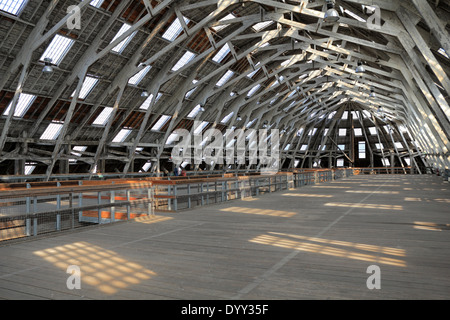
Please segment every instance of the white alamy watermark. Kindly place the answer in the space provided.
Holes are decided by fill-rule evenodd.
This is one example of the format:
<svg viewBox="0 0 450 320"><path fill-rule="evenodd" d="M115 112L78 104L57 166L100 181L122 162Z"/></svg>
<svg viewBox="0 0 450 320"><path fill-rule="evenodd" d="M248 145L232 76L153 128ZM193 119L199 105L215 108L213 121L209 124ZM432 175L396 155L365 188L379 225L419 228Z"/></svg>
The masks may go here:
<svg viewBox="0 0 450 320"><path fill-rule="evenodd" d="M66 282L66 285L69 290L80 289L81 289L81 270L79 266L75 265L71 265L67 267L66 273L70 274Z"/></svg>
<svg viewBox="0 0 450 320"><path fill-rule="evenodd" d="M369 290L377 289L381 289L381 270L379 266L375 265L372 265L367 268L366 274L367 273L372 275L367 278L366 285Z"/></svg>
<svg viewBox="0 0 450 320"><path fill-rule="evenodd" d="M225 134L216 128L206 130L203 134L194 132L192 135L187 129L176 129L169 138L178 141L174 146L171 153L172 161L177 167L183 163L187 163L196 165L204 162L209 165L257 165L261 173L269 174L273 174L279 171L280 165L280 155L279 148L280 142L279 129L273 129L269 130L265 129L227 129ZM197 128L201 125L196 121L193 126Z"/></svg>
<svg viewBox="0 0 450 320"><path fill-rule="evenodd" d="M81 9L76 5L72 5L67 8L67 9L66 13L71 14L67 21L67 27L70 31L75 29L80 30L81 28Z"/></svg>

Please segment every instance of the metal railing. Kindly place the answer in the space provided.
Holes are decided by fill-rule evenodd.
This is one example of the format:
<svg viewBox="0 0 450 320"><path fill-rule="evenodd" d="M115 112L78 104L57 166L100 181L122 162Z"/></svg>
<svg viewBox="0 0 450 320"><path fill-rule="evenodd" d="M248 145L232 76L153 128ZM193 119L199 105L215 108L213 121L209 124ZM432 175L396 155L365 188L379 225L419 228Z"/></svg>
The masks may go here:
<svg viewBox="0 0 450 320"><path fill-rule="evenodd" d="M238 172L220 174L215 172L198 176L189 175L185 177L151 177L136 179L115 179L95 181L60 181L0 184L0 241L36 236L95 225L125 221L144 215L152 215L156 212L175 212L202 206L250 197L256 197L263 194L341 179L357 174L386 174L386 168L348 168L344 169L297 169L272 175L267 175L256 173L246 174ZM404 174L404 168L390 171L395 174Z"/></svg>

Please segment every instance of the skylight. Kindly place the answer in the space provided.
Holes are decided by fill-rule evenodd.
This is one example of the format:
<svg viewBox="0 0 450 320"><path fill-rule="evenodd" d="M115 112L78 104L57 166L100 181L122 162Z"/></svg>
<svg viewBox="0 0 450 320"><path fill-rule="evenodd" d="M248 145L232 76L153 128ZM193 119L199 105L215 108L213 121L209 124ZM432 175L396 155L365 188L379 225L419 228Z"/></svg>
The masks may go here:
<svg viewBox="0 0 450 320"><path fill-rule="evenodd" d="M221 120L221 122L222 124L226 124L232 117L234 115L234 111L231 112Z"/></svg>
<svg viewBox="0 0 450 320"><path fill-rule="evenodd" d="M172 133L168 138L166 144L170 145L171 144L178 139L179 135L176 133Z"/></svg>
<svg viewBox="0 0 450 320"><path fill-rule="evenodd" d="M14 113L13 117L23 117L29 108L36 98L36 96L28 94L22 93L19 96L16 107ZM9 113L11 108L12 100L3 114L6 117Z"/></svg>
<svg viewBox="0 0 450 320"><path fill-rule="evenodd" d="M450 58L446 51L442 48L441 47L438 51L438 53L439 53L448 59L450 59Z"/></svg>
<svg viewBox="0 0 450 320"><path fill-rule="evenodd" d="M84 152L87 148L87 146L75 146L74 148L73 146L73 151L71 153L76 156L80 157L83 155L79 152Z"/></svg>
<svg viewBox="0 0 450 320"><path fill-rule="evenodd" d="M403 144L400 142L395 142L395 147L399 149L400 149L404 148Z"/></svg>
<svg viewBox="0 0 450 320"><path fill-rule="evenodd" d="M195 118L202 109L203 109L201 105L199 104L186 116L189 118Z"/></svg>
<svg viewBox="0 0 450 320"><path fill-rule="evenodd" d="M344 165L344 159L340 158L341 159L337 159L337 161L336 166L339 167L343 167Z"/></svg>
<svg viewBox="0 0 450 320"><path fill-rule="evenodd" d="M356 128L354 129L355 135L356 136L361 136L363 135L362 130L361 128Z"/></svg>
<svg viewBox="0 0 450 320"><path fill-rule="evenodd" d="M190 62L196 55L193 52L187 51L173 67L171 71L176 71L180 69Z"/></svg>
<svg viewBox="0 0 450 320"><path fill-rule="evenodd" d="M258 84L256 85L248 92L247 97L251 97L261 86L262 85Z"/></svg>
<svg viewBox="0 0 450 320"><path fill-rule="evenodd" d="M339 129L339 136L346 136L347 130L348 129Z"/></svg>
<svg viewBox="0 0 450 320"><path fill-rule="evenodd" d="M384 166L390 166L390 162L387 158L383 158L381 159Z"/></svg>
<svg viewBox="0 0 450 320"><path fill-rule="evenodd" d="M26 0L1 0L0 3L0 10L3 11L10 13L10 14L18 16L21 11L25 6L27 2Z"/></svg>
<svg viewBox="0 0 450 320"><path fill-rule="evenodd" d="M375 145L378 150L384 149L384 147L382 143L376 143Z"/></svg>
<svg viewBox="0 0 450 320"><path fill-rule="evenodd" d="M210 123L208 122L204 121L200 123L194 131L195 136L196 135L200 135L205 127Z"/></svg>
<svg viewBox="0 0 450 320"><path fill-rule="evenodd" d="M98 8L102 5L103 1L104 0L94 0L90 2L90 5L95 7Z"/></svg>
<svg viewBox="0 0 450 320"><path fill-rule="evenodd" d="M197 88L198 87L195 87L193 88L186 93L185 98L189 98L192 94ZM198 82L198 80L193 80L192 83L194 84Z"/></svg>
<svg viewBox="0 0 450 320"><path fill-rule="evenodd" d="M60 35L56 35L51 42L39 60L43 62L45 58L51 58L51 63L55 65L59 65L62 60L67 53L70 49L74 42L74 40Z"/></svg>
<svg viewBox="0 0 450 320"><path fill-rule="evenodd" d="M160 118L152 128L151 130L154 131L159 131L167 122L171 117L172 116L166 115L162 115Z"/></svg>
<svg viewBox="0 0 450 320"><path fill-rule="evenodd" d="M24 174L27 175L31 175L34 170L36 167L36 163L26 163L24 169Z"/></svg>
<svg viewBox="0 0 450 320"><path fill-rule="evenodd" d="M165 39L169 41L174 41L182 31L184 29L183 28L179 19L175 19L174 21L162 36ZM190 20L188 18L184 17L183 17L185 24L188 24Z"/></svg>
<svg viewBox="0 0 450 320"><path fill-rule="evenodd" d="M129 79L128 83L132 85L138 85L140 82L150 70L151 68L151 66L147 66L144 68Z"/></svg>
<svg viewBox="0 0 450 320"><path fill-rule="evenodd" d="M366 145L364 141L360 141L358 144L358 155L360 159L365 159L366 157Z"/></svg>
<svg viewBox="0 0 450 320"><path fill-rule="evenodd" d="M275 22L271 20L270 21L266 21L257 23L254 25L252 27L255 32L258 32L265 28Z"/></svg>
<svg viewBox="0 0 450 320"><path fill-rule="evenodd" d="M120 130L120 131L112 141L113 142L124 142L125 140L131 132L133 130L129 129L124 129L126 128Z"/></svg>
<svg viewBox="0 0 450 320"><path fill-rule="evenodd" d="M377 135L377 132L376 127L369 127L369 132L370 130L371 135Z"/></svg>
<svg viewBox="0 0 450 320"><path fill-rule="evenodd" d="M153 94L150 94L149 96L143 103L140 107L140 109L146 110L148 109L153 98ZM156 98L155 103L161 98L162 94L160 93L159 92Z"/></svg>
<svg viewBox="0 0 450 320"><path fill-rule="evenodd" d="M222 24L217 26L211 27L215 32L218 32L223 29L230 25L228 24ZM235 17L234 15L230 13L218 21L224 21L232 19L236 18Z"/></svg>
<svg viewBox="0 0 450 320"><path fill-rule="evenodd" d="M150 168L152 164L151 162L146 162L148 163L145 163L141 170L145 172L147 172Z"/></svg>
<svg viewBox="0 0 450 320"><path fill-rule="evenodd" d="M79 99L85 99L90 92L97 83L98 81L98 79L91 77L87 76L84 81L80 92ZM71 97L74 97L76 90L72 93Z"/></svg>
<svg viewBox="0 0 450 320"><path fill-rule="evenodd" d="M59 135L63 126L63 123L57 122L53 122L51 123L50 123L40 138L42 140L55 140Z"/></svg>
<svg viewBox="0 0 450 320"><path fill-rule="evenodd" d="M117 53L121 53L125 48L134 36L137 33L135 32L134 32L113 48L112 51L116 52ZM124 23L118 32L112 40L111 43L114 41L131 28L131 25Z"/></svg>
<svg viewBox="0 0 450 320"><path fill-rule="evenodd" d="M317 128L313 128L315 129L310 130L308 134L310 136L316 135L314 134L317 132Z"/></svg>
<svg viewBox="0 0 450 320"><path fill-rule="evenodd" d="M230 70L228 70L219 80L216 84L216 86L220 87L226 83L234 74L234 72Z"/></svg>
<svg viewBox="0 0 450 320"><path fill-rule="evenodd" d="M102 126L106 125L107 121L108 121L113 110L113 108L111 107L105 107L103 110L94 121L92 124L94 125L98 125Z"/></svg>
<svg viewBox="0 0 450 320"><path fill-rule="evenodd" d="M229 43L225 44L213 58L212 60L215 62L220 63L226 56L230 51L230 49L228 44Z"/></svg>
<svg viewBox="0 0 450 320"><path fill-rule="evenodd" d="M304 144L303 144L300 149L300 151L306 151L308 147L308 145Z"/></svg>

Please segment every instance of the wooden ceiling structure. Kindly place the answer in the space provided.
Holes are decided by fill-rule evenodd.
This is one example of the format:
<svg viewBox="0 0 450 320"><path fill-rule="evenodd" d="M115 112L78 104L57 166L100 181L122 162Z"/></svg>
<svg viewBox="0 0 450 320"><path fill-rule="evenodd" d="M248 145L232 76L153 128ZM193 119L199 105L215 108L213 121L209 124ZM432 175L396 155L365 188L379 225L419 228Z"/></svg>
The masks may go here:
<svg viewBox="0 0 450 320"><path fill-rule="evenodd" d="M171 145L167 143L172 132L179 128L193 130L196 121L207 122L205 129L216 128L222 131L231 128L275 128L280 130L281 161L284 167L334 166L339 158L349 165L358 163L357 143L364 141L369 166L375 166L378 158L391 159L390 164L405 165L405 157L412 164L448 169L450 165L450 71L450 0L279 0L142 0L67 1L30 0L25 1L0 1L0 175L23 175L31 164L49 180L56 174L107 172L119 172L125 175L139 171L145 163L151 162L150 172L158 171L170 158ZM51 73L43 72L45 53L57 35L72 40L56 64L53 60ZM331 3L340 15L337 22L325 21L324 16ZM83 91L87 77L96 83L85 96ZM179 29L173 39L164 36L178 22ZM58 133L48 138L43 135L53 123ZM136 84L129 80L143 70L148 71ZM22 6L16 12L6 6L8 2ZM162 126L153 129L162 116L169 116ZM26 107L22 105L24 93L32 98ZM216 55L225 47L229 47L221 60ZM355 71L360 63L365 69L364 74ZM202 106L200 111L191 116L195 106ZM130 27L122 33L117 33L125 24ZM345 135L338 134L341 128L348 129ZM124 131L125 139L115 140ZM363 129L355 137L354 128ZM105 121L96 121L106 113ZM123 43L123 50L113 50ZM146 91L150 99L141 94Z"/></svg>

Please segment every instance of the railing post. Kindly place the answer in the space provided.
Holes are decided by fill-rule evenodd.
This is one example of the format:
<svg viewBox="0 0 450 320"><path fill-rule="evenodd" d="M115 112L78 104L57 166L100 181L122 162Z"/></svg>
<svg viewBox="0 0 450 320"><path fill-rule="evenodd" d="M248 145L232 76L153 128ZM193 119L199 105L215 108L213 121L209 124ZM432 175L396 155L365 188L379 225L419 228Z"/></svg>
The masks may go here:
<svg viewBox="0 0 450 320"><path fill-rule="evenodd" d="M101 210L102 210L100 206L101 204L101 191L99 191L97 197L97 201L98 207L97 212L98 210L98 224L101 224L102 223Z"/></svg>
<svg viewBox="0 0 450 320"><path fill-rule="evenodd" d="M190 182L187 186L188 203L188 208L191 208L191 186Z"/></svg>
<svg viewBox="0 0 450 320"><path fill-rule="evenodd" d="M61 214L59 213L57 213L56 218L56 230L59 231L61 230ZM59 194L58 193L56 197L57 203L56 207L58 211L61 209L61 195ZM61 185L58 181L57 183L57 187L60 187Z"/></svg>
<svg viewBox="0 0 450 320"><path fill-rule="evenodd" d="M127 213L127 220L130 220L131 216L130 218L131 211L130 213L130 190L126 190L126 199L127 203L126 207Z"/></svg>
<svg viewBox="0 0 450 320"><path fill-rule="evenodd" d="M173 189L174 199L173 204L174 202L174 209L176 212L178 208L177 204L178 206L177 195L177 185L174 185Z"/></svg>
<svg viewBox="0 0 450 320"><path fill-rule="evenodd" d="M110 223L115 222L115 206L111 206L110 209ZM111 191L110 192L110 204L114 204L115 202L115 191L113 190Z"/></svg>

